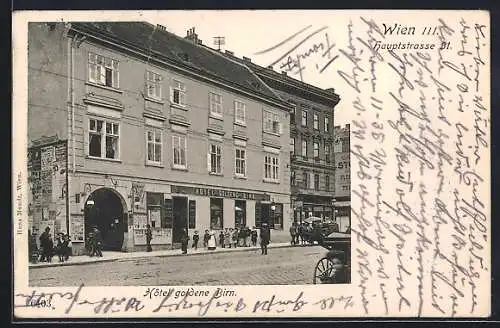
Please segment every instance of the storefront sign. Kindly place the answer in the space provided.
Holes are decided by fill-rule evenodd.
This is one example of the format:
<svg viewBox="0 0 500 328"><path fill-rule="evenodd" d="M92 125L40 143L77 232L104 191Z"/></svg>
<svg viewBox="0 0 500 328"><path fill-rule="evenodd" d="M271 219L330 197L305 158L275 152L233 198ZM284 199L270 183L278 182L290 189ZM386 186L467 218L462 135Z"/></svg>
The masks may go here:
<svg viewBox="0 0 500 328"><path fill-rule="evenodd" d="M271 196L264 194L260 194L244 192L224 190L222 189L213 189L209 188L191 187L179 186L171 185L171 192L174 194L190 194L194 195L211 197L228 198L240 199L260 201L269 201Z"/></svg>

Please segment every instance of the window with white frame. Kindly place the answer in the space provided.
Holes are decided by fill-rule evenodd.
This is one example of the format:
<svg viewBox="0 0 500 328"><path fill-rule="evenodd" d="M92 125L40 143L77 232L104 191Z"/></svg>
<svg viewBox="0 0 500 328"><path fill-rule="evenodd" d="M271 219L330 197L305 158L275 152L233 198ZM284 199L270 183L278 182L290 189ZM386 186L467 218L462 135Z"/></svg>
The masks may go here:
<svg viewBox="0 0 500 328"><path fill-rule="evenodd" d="M295 123L295 121L297 105L292 103L291 105L292 109L290 113L290 123L293 124Z"/></svg>
<svg viewBox="0 0 500 328"><path fill-rule="evenodd" d="M173 137L172 135L173 151L173 164L174 168L178 168L185 169L186 167L186 152L187 144L186 137L184 136L178 136L174 135Z"/></svg>
<svg viewBox="0 0 500 328"><path fill-rule="evenodd" d="M264 178L267 180L276 182L279 181L279 160L278 156L274 155L266 155L265 158L265 174Z"/></svg>
<svg viewBox="0 0 500 328"><path fill-rule="evenodd" d="M329 118L330 117L324 117L324 128L325 132L329 132L330 131Z"/></svg>
<svg viewBox="0 0 500 328"><path fill-rule="evenodd" d="M158 130L150 129L146 131L147 137L147 163L152 164L161 164L162 154L162 132Z"/></svg>
<svg viewBox="0 0 500 328"><path fill-rule="evenodd" d="M327 163L330 163L330 146L329 144L325 144L325 159Z"/></svg>
<svg viewBox="0 0 500 328"><path fill-rule="evenodd" d="M212 115L221 117L223 113L222 110L222 96L218 94L214 93L209 93L209 102L210 112Z"/></svg>
<svg viewBox="0 0 500 328"><path fill-rule="evenodd" d="M301 113L301 125L303 126L307 126L307 110L302 110Z"/></svg>
<svg viewBox="0 0 500 328"><path fill-rule="evenodd" d="M186 104L186 85L183 83L179 81L175 80L173 80L173 85L171 89L171 102L178 105L183 106L187 105Z"/></svg>
<svg viewBox="0 0 500 328"><path fill-rule="evenodd" d="M162 96L162 76L159 74L155 73L151 71L147 71L146 74L146 80L147 96L154 99L159 100L161 100Z"/></svg>
<svg viewBox="0 0 500 328"><path fill-rule="evenodd" d="M88 156L111 159L119 159L119 124L102 119L91 119L89 121L89 141Z"/></svg>
<svg viewBox="0 0 500 328"><path fill-rule="evenodd" d="M303 157L307 157L307 140L302 140L302 146L301 153Z"/></svg>
<svg viewBox="0 0 500 328"><path fill-rule="evenodd" d="M264 132L272 133L276 134L280 134L280 126L279 115L273 113L269 111L265 111L263 112L264 126Z"/></svg>
<svg viewBox="0 0 500 328"><path fill-rule="evenodd" d="M319 158L319 144L318 142L314 142L313 145L313 157L315 158Z"/></svg>
<svg viewBox="0 0 500 328"><path fill-rule="evenodd" d="M246 176L246 149L236 148L235 151L235 173L237 176L244 177Z"/></svg>
<svg viewBox="0 0 500 328"><path fill-rule="evenodd" d="M302 176L303 187L307 189L308 187L309 189L309 174L308 172L304 172L303 171Z"/></svg>
<svg viewBox="0 0 500 328"><path fill-rule="evenodd" d="M88 77L90 82L114 88L119 88L119 63L117 60L92 53L89 53L89 57L88 61L89 67L89 73Z"/></svg>
<svg viewBox="0 0 500 328"><path fill-rule="evenodd" d="M319 128L319 118L318 114L314 113L313 116L313 128L316 130L320 129Z"/></svg>
<svg viewBox="0 0 500 328"><path fill-rule="evenodd" d="M314 174L314 188L315 190L319 190L320 180L320 175L318 174Z"/></svg>
<svg viewBox="0 0 500 328"><path fill-rule="evenodd" d="M290 152L292 156L295 152L295 139L294 137L290 139Z"/></svg>
<svg viewBox="0 0 500 328"><path fill-rule="evenodd" d="M242 102L238 101L235 101L234 103L235 117L235 122L241 124L246 124L246 104Z"/></svg>
<svg viewBox="0 0 500 328"><path fill-rule="evenodd" d="M218 144L211 144L210 147L210 173L217 174L221 174L222 172L222 146Z"/></svg>

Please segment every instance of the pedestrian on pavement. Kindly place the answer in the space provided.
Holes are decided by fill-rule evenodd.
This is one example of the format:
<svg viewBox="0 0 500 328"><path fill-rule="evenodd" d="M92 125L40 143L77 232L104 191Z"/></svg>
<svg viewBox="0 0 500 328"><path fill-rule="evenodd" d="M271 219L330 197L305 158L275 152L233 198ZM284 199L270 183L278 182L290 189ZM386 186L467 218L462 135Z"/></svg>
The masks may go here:
<svg viewBox="0 0 500 328"><path fill-rule="evenodd" d="M254 226L251 232L251 237L252 245L255 246L256 246L258 237L258 233L256 227Z"/></svg>
<svg viewBox="0 0 500 328"><path fill-rule="evenodd" d="M295 244L297 231L296 223L294 222L293 222L290 228L291 241L291 245L294 246L296 243Z"/></svg>
<svg viewBox="0 0 500 328"><path fill-rule="evenodd" d="M151 226L148 224L147 223L146 236L147 248L147 252L152 252L151 242L152 238L152 233Z"/></svg>
<svg viewBox="0 0 500 328"><path fill-rule="evenodd" d="M260 230L261 248L261 255L267 255L267 250L270 239L270 232L268 228L267 223L262 223L261 232Z"/></svg>
<svg viewBox="0 0 500 328"><path fill-rule="evenodd" d="M92 241L93 247L93 251L91 256L95 256L94 255L101 257L103 256L102 251L102 238L101 233L97 226L94 226L93 229L93 243Z"/></svg>
<svg viewBox="0 0 500 328"><path fill-rule="evenodd" d="M250 243L251 231L249 227L247 225L245 228L245 247L250 247Z"/></svg>
<svg viewBox="0 0 500 328"><path fill-rule="evenodd" d="M231 248L231 233L229 229L227 228L225 228L224 235L224 247L227 248Z"/></svg>
<svg viewBox="0 0 500 328"><path fill-rule="evenodd" d="M204 248L208 248L208 242L210 238L210 234L208 229L205 230L204 239Z"/></svg>
<svg viewBox="0 0 500 328"><path fill-rule="evenodd" d="M198 247L199 238L199 234L197 230L194 233L193 238L192 249L193 247L196 251Z"/></svg>
<svg viewBox="0 0 500 328"><path fill-rule="evenodd" d="M57 234L56 241L55 254L58 256L59 260L59 262L64 262L65 258L67 244L68 243L63 240L64 234L60 232Z"/></svg>
<svg viewBox="0 0 500 328"><path fill-rule="evenodd" d="M183 230L183 233L181 237L181 244L182 254L187 254L187 247L189 240L188 230L185 227Z"/></svg>
<svg viewBox="0 0 500 328"><path fill-rule="evenodd" d="M70 237L69 234L65 234L64 239L66 243L67 247L66 248L66 252L64 256L65 256L65 261L68 261L70 256L72 256L72 242Z"/></svg>
<svg viewBox="0 0 500 328"><path fill-rule="evenodd" d="M246 232L244 228L245 227L241 227L238 234L238 238L239 242L238 241L238 246L242 247L246 246L245 243L246 235L245 237Z"/></svg>
<svg viewBox="0 0 500 328"><path fill-rule="evenodd" d="M219 243L221 247L221 248L225 248L224 239L224 232L222 229L219 234Z"/></svg>
<svg viewBox="0 0 500 328"><path fill-rule="evenodd" d="M53 251L53 243L52 238L50 232L50 227L46 227L45 231L41 234L39 238L41 247L42 249L42 254L40 260L42 262L44 261L51 262L52 255Z"/></svg>
<svg viewBox="0 0 500 328"><path fill-rule="evenodd" d="M238 243L238 237L239 233L237 228L236 227L233 231L232 238L232 240L234 248L236 248Z"/></svg>
<svg viewBox="0 0 500 328"><path fill-rule="evenodd" d="M216 240L215 233L216 232L212 231L210 233L210 239L208 241L208 250L215 250L216 248Z"/></svg>

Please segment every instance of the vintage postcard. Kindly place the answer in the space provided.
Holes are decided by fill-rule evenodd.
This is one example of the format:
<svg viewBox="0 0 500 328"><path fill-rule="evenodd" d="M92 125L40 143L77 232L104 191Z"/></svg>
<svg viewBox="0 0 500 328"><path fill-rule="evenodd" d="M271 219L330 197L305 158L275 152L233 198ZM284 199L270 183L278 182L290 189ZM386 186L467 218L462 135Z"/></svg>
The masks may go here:
<svg viewBox="0 0 500 328"><path fill-rule="evenodd" d="M13 17L13 176L14 318L136 318L403 317L488 317L491 311L490 150L490 19L488 11L400 11L374 10L270 11L95 11L14 12Z"/></svg>

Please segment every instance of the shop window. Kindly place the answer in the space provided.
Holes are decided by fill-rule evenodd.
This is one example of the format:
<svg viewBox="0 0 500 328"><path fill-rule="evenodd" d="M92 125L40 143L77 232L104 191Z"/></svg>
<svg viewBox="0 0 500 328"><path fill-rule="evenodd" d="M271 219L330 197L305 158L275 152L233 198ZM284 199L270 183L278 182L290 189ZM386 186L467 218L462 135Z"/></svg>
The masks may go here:
<svg viewBox="0 0 500 328"><path fill-rule="evenodd" d="M165 222L162 218L162 208L164 200L164 197L162 193L153 193L147 192L146 195L147 208L148 218L148 224L150 224L152 228L160 228L158 227L164 228L161 224Z"/></svg>
<svg viewBox="0 0 500 328"><path fill-rule="evenodd" d="M223 228L223 199L221 198L211 198L210 201L210 229L215 230L219 230Z"/></svg>
<svg viewBox="0 0 500 328"><path fill-rule="evenodd" d="M275 203L271 206L271 228L277 229L279 230L283 229L283 204L279 204Z"/></svg>
<svg viewBox="0 0 500 328"><path fill-rule="evenodd" d="M246 214L246 201L244 200L235 200L235 227L244 227L247 225Z"/></svg>

